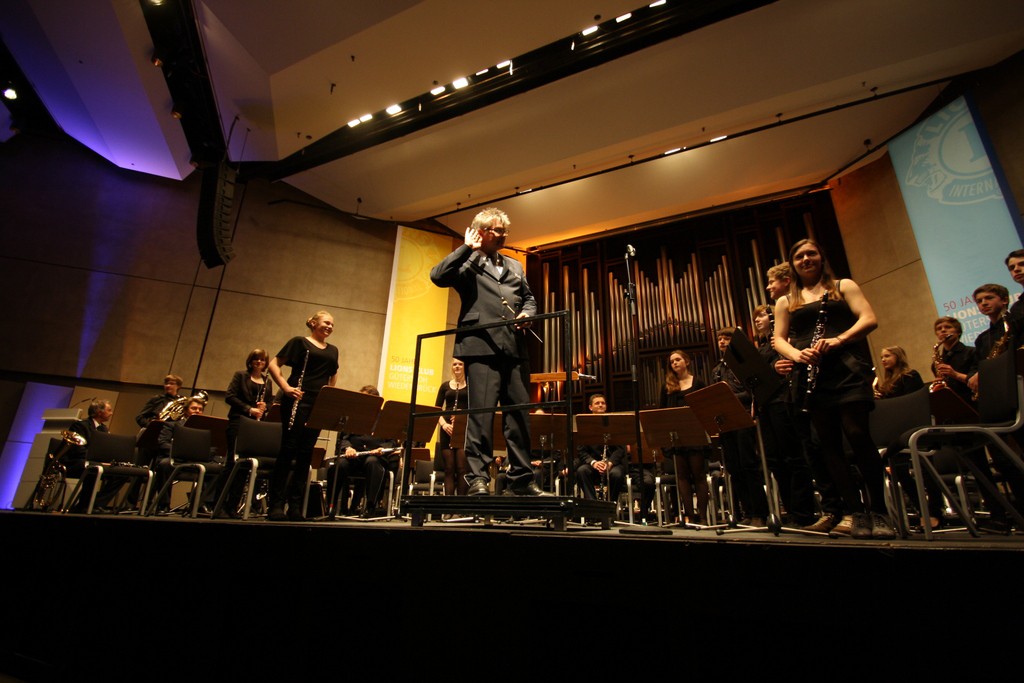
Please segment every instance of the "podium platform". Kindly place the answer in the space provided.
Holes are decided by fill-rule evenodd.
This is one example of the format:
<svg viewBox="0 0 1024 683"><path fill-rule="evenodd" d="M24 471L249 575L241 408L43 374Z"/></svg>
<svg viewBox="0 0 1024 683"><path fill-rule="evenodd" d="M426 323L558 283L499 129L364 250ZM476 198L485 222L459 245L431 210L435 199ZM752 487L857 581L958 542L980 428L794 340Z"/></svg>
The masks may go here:
<svg viewBox="0 0 1024 683"><path fill-rule="evenodd" d="M403 512L410 515L412 527L422 527L428 515L452 514L458 516L540 518L556 530L565 531L567 520L582 518L599 521L602 529L611 529L616 513L616 506L612 502L571 497L539 497L499 495L495 496L409 496L402 499L401 508Z"/></svg>

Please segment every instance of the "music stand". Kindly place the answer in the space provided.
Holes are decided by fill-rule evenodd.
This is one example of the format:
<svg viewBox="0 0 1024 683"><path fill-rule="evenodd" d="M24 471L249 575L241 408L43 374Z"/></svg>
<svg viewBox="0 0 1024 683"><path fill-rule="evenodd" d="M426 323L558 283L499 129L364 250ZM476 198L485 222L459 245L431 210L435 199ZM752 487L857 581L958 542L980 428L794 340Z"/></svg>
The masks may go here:
<svg viewBox="0 0 1024 683"><path fill-rule="evenodd" d="M560 462L567 471L571 465L570 456L568 452L568 439L564 429L566 418L565 414L539 413L531 413L529 417L530 431L532 437L540 442L541 466L547 466L553 491L557 473L557 466ZM553 455L559 451L562 455L560 460Z"/></svg>
<svg viewBox="0 0 1024 683"><path fill-rule="evenodd" d="M136 459L139 466L150 467L153 463L154 459L158 460L160 457L153 457L160 453L160 448L158 439L165 423L163 420L153 419L147 425L140 433L137 439L136 446L138 455Z"/></svg>
<svg viewBox="0 0 1024 683"><path fill-rule="evenodd" d="M633 445L633 453L637 448L634 443L636 434L634 416L630 413L602 413L600 414L580 414L575 416L576 426L575 443L585 445L595 444L603 446L616 445L628 446ZM607 472L602 476L607 486ZM617 506L617 501L610 501Z"/></svg>
<svg viewBox="0 0 1024 683"><path fill-rule="evenodd" d="M687 395L686 402L693 410L709 437L718 437L725 433L757 426L748 411L725 382L719 382L708 387L693 392ZM735 520L730 518L728 526L735 527ZM716 533L722 534L722 529L716 528ZM743 529L749 530L750 526Z"/></svg>
<svg viewBox="0 0 1024 683"><path fill-rule="evenodd" d="M306 428L356 434L371 434L378 418L383 401L381 397L324 385L318 394L305 426ZM337 507L331 507L332 518ZM339 491L335 491L335 505L337 500ZM310 475L314 469L311 460Z"/></svg>
<svg viewBox="0 0 1024 683"><path fill-rule="evenodd" d="M679 407L641 411L640 416L643 434L649 448L654 449L660 454L662 449L691 448L700 448L708 446L710 441L703 425L690 407ZM681 526L696 528L707 528L702 525L693 525L686 523Z"/></svg>
<svg viewBox="0 0 1024 683"><path fill-rule="evenodd" d="M419 418L415 420L412 435L408 435L409 414L412 407L410 403L390 400L385 402L377 424L372 435L381 440L391 440L399 443L400 453L398 480L402 490L405 486L406 460L406 448L411 449L413 443L427 443L433 435L437 422L433 419L425 419ZM423 405L417 404L414 409L417 414L442 410L441 406ZM393 511L395 517L402 518L396 505Z"/></svg>

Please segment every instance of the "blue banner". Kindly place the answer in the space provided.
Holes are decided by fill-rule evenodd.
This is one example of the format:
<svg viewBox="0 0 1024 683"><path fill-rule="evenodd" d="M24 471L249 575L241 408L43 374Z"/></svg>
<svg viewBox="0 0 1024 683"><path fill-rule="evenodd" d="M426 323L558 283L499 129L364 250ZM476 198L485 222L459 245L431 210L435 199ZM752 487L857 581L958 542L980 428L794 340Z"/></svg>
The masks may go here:
<svg viewBox="0 0 1024 683"><path fill-rule="evenodd" d="M889 153L918 245L939 316L958 317L964 328L963 341L969 344L990 325L987 317L978 312L972 294L975 288L986 283L1003 284L1011 293L1011 302L1019 296L1019 286L1013 282L1003 262L1008 253L1022 246L1018 219L1008 206L1001 176L985 132L965 98L961 97L889 143Z"/></svg>

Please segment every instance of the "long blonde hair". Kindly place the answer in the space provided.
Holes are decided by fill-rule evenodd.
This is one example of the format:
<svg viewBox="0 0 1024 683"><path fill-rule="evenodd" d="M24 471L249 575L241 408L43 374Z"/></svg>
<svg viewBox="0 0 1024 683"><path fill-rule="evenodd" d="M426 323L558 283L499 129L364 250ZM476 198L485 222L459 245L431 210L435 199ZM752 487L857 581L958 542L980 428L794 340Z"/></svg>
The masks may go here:
<svg viewBox="0 0 1024 683"><path fill-rule="evenodd" d="M799 249L807 245L812 245L818 252L821 258L821 277L820 281L827 291L830 300L837 301L841 299L836 279L832 271L822 247L813 239L808 238L799 241L792 245L788 255L788 259L792 273L790 281L788 296L788 307L790 312L794 311L806 303L801 301L800 292L803 284L794 266L794 256Z"/></svg>

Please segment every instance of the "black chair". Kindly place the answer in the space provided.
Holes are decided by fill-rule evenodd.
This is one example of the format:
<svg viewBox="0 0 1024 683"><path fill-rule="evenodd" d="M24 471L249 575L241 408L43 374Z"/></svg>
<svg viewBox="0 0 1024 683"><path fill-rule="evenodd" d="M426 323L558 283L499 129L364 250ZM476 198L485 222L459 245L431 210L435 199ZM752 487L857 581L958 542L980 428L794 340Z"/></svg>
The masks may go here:
<svg viewBox="0 0 1024 683"><path fill-rule="evenodd" d="M70 510L74 506L87 483L91 482L91 490L84 514L92 514L105 477L111 478L144 480L143 493L139 508L140 515L145 511L152 485L153 472L147 467L136 465L136 437L132 435L118 435L97 431L92 437L88 446L88 457L81 476L68 502L66 510Z"/></svg>
<svg viewBox="0 0 1024 683"><path fill-rule="evenodd" d="M1008 351L995 358L982 361L979 365L978 424L933 426L917 429L909 438L908 443L914 470L920 472L924 466L935 477L939 476L931 462L922 457L934 452L936 445L949 444L961 451L988 446L997 450L1005 457L1005 462L1024 475L1024 463L1002 438L1024 427L1024 413L1020 410L1024 402L1024 380L1016 372L1016 352ZM1024 518L995 486L989 473L983 472L970 458L962 456L958 458L962 466L973 473L977 482L989 498L1005 510L1019 528L1024 528ZM919 502L924 506L926 499L923 480L918 476L917 485ZM932 540L931 522L923 514L922 519L926 538ZM973 520L966 514L964 521L971 533L976 534Z"/></svg>
<svg viewBox="0 0 1024 683"><path fill-rule="evenodd" d="M881 457L889 460L891 466L886 470L884 480L885 504L901 538L906 538L910 532L909 518L906 507L903 488L896 470L907 463L897 461L902 456L909 460L910 454L907 438L916 430L930 426L932 422L929 387L924 387L907 395L876 401L874 409L870 414L869 431ZM957 499L946 485L934 462L935 451L922 451L923 455L929 456L927 469L911 468L910 474L917 480L929 475L938 487L932 492L947 499L962 519L968 517L962 501L958 504ZM918 500L921 516L928 516L927 493L926 498ZM894 448L899 448L898 452L889 452Z"/></svg>
<svg viewBox="0 0 1024 683"><path fill-rule="evenodd" d="M171 456L158 462L159 469L170 470L158 493L151 504L147 514L153 514L164 496L169 494L170 489L176 481L191 481L193 485L191 491L191 518L197 518L207 476L218 476L223 470L224 466L214 461L212 446L212 435L209 430L189 428L183 425L176 426L171 445Z"/></svg>
<svg viewBox="0 0 1024 683"><path fill-rule="evenodd" d="M252 512L252 506L258 478L269 478L280 451L282 432L281 424L277 422L256 421L243 416L239 423L239 430L235 445L235 461L214 508L214 517L219 516L224 506L230 498L233 484L238 476L247 476L244 500L241 513L242 520L247 520Z"/></svg>

